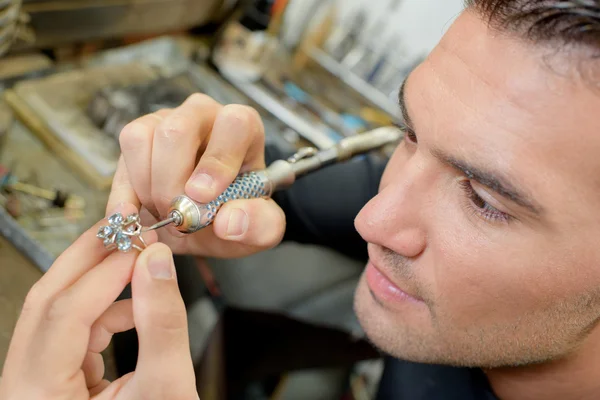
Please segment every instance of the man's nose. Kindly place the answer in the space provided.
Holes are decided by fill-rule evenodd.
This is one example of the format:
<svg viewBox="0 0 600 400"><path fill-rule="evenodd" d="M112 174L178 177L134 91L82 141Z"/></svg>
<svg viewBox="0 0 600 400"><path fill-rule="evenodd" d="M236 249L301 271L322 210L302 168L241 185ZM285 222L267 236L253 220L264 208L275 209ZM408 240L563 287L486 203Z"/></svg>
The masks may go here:
<svg viewBox="0 0 600 400"><path fill-rule="evenodd" d="M389 171L390 181L383 185L380 193L364 206L355 219L355 227L365 241L386 247L403 256L413 258L422 253L426 246L426 234L424 217L424 207L427 207L427 201L428 180L426 176L427 172L422 162L415 156L409 160L400 168L396 171Z"/></svg>

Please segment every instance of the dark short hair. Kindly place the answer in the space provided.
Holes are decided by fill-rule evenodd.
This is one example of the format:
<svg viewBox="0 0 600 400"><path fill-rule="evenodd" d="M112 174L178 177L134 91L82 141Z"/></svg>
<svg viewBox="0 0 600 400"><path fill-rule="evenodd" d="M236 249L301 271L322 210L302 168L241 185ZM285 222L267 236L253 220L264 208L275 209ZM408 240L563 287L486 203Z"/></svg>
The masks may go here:
<svg viewBox="0 0 600 400"><path fill-rule="evenodd" d="M592 49L594 58L600 57L600 0L466 0L466 6L475 10L487 20L491 26L501 31L511 31L519 34L530 40L564 47L579 46Z"/></svg>

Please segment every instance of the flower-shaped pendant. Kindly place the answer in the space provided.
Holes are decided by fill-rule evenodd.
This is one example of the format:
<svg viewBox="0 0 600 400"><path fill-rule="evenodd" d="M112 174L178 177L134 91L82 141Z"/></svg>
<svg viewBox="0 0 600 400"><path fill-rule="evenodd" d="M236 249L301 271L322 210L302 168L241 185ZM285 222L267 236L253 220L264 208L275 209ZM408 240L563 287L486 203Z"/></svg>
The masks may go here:
<svg viewBox="0 0 600 400"><path fill-rule="evenodd" d="M102 240L104 245L108 250L112 250L116 249L122 252L129 252L132 248L142 252L143 248L133 242L137 238L145 249L146 245L141 235L142 231L139 215L134 213L129 215L125 218L121 213L116 213L107 218L109 225L101 226L98 231L97 237Z"/></svg>

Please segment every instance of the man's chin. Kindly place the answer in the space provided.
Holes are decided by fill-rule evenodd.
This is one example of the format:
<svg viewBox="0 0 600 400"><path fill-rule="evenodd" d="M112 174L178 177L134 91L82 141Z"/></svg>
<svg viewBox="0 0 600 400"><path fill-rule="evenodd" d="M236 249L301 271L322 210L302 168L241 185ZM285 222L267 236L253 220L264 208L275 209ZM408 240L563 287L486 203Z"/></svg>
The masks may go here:
<svg viewBox="0 0 600 400"><path fill-rule="evenodd" d="M354 304L354 308L358 321L369 341L382 352L398 357L400 356L402 345L401 332L404 332L406 328L395 323L392 312L384 307L374 296L370 290L363 276L359 283L355 293Z"/></svg>
<svg viewBox="0 0 600 400"><path fill-rule="evenodd" d="M379 350L394 357L409 361L420 362L429 362L431 355L424 343L426 338L423 334L426 330L410 325L410 318L405 319L395 311L386 308L371 292L364 276L360 281L355 292L354 307L357 318L368 340Z"/></svg>

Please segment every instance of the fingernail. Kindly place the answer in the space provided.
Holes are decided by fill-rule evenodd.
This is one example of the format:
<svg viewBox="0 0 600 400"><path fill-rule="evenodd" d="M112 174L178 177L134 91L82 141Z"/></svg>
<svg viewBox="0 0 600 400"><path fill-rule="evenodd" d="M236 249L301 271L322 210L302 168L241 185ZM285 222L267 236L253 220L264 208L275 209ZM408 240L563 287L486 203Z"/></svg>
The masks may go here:
<svg viewBox="0 0 600 400"><path fill-rule="evenodd" d="M196 176L192 179L191 186L192 186L196 189L201 191L208 190L212 190L213 188L214 182L213 178L209 175L204 173Z"/></svg>
<svg viewBox="0 0 600 400"><path fill-rule="evenodd" d="M150 274L154 279L168 280L173 278L174 267L173 266L173 260L170 252L166 250L159 250L161 251L156 251L149 256L149 258L147 267Z"/></svg>
<svg viewBox="0 0 600 400"><path fill-rule="evenodd" d="M235 237L243 235L247 231L248 225L248 217L245 211L241 209L235 208L230 211L230 213L227 230L227 236Z"/></svg>

